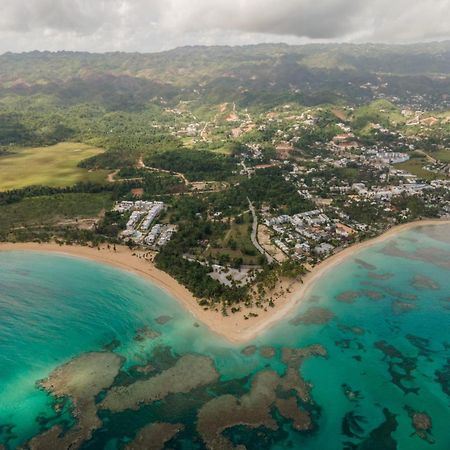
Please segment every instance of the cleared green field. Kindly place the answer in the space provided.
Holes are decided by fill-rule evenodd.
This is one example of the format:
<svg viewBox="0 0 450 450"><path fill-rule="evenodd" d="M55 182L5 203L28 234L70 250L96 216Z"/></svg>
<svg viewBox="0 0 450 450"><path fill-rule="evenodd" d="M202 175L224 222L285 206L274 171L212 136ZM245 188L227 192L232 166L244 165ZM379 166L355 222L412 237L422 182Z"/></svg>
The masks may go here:
<svg viewBox="0 0 450 450"><path fill-rule="evenodd" d="M34 185L42 185L54 187L70 186L82 181L104 181L107 175L105 171L90 172L86 169L78 168L77 164L83 160L103 152L104 150L88 145L77 143L61 143L56 145L47 147L27 148L15 149L9 154L0 157L0 190L16 189Z"/></svg>
<svg viewBox="0 0 450 450"><path fill-rule="evenodd" d="M106 193L95 194L75 193L70 193L66 194L61 194L31 198L27 198L17 203L0 206L0 231L8 230L13 227L25 227L45 225L52 225L61 220L79 218L94 218L98 216L102 210L109 210L112 206L113 202L110 195Z"/></svg>
<svg viewBox="0 0 450 450"><path fill-rule="evenodd" d="M230 259L239 258L243 259L244 264L257 264L259 254L255 247L254 247L250 237L250 229L252 221L250 214L246 213L243 218L245 220L240 224L232 223L222 238L217 241L215 247L211 247L205 252L204 256L212 256L216 257L222 255L227 255Z"/></svg>
<svg viewBox="0 0 450 450"><path fill-rule="evenodd" d="M394 168L405 170L418 177L424 180L433 180L441 177L439 175L429 171L423 168L429 163L425 158L411 158L410 160L403 163L396 164Z"/></svg>
<svg viewBox="0 0 450 450"><path fill-rule="evenodd" d="M430 152L430 156L441 161L445 163L449 163L450 161L450 149L445 149L434 152Z"/></svg>

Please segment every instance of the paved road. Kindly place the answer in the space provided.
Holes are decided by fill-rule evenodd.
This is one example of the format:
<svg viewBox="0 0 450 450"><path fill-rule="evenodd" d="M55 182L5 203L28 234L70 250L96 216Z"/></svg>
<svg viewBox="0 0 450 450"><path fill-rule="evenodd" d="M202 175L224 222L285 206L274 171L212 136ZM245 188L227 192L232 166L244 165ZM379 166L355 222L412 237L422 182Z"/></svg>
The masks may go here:
<svg viewBox="0 0 450 450"><path fill-rule="evenodd" d="M259 243L257 239L258 220L256 212L254 206L248 197L247 199L249 203L249 208L252 214L253 218L252 230L251 235L251 240L256 249L263 255L266 257L268 263L270 264L274 262L274 258L269 254L265 251Z"/></svg>

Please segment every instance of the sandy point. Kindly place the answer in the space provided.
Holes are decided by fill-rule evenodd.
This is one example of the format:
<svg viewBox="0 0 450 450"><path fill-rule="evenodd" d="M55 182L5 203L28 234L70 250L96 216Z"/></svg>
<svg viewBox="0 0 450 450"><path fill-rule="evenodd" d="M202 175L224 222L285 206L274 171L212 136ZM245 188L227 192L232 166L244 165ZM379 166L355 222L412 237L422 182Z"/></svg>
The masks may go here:
<svg viewBox="0 0 450 450"><path fill-rule="evenodd" d="M54 243L0 243L0 251L26 251L58 253L75 257L85 258L109 265L143 276L176 299L193 316L193 320L201 322L211 330L232 343L239 345L256 338L276 323L293 312L296 308L308 295L315 283L325 276L327 271L363 250L386 240L408 230L422 226L450 224L450 220L422 220L393 227L378 237L351 246L330 257L313 268L300 282L296 282L290 285L289 292L277 299L275 307L265 310L258 308L242 308L241 312L224 316L219 312L204 309L187 289L166 273L156 268L154 264L145 257L145 253L140 251L132 251L126 246L116 246L116 250L111 246L103 245L99 248L71 245L61 245ZM257 317L247 318L250 312L257 313Z"/></svg>

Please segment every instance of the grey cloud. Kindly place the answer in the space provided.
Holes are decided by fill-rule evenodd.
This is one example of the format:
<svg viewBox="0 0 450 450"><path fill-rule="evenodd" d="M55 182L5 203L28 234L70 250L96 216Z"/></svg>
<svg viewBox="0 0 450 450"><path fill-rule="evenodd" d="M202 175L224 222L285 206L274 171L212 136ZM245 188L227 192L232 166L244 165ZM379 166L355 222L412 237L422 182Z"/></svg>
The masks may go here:
<svg viewBox="0 0 450 450"><path fill-rule="evenodd" d="M39 30L50 30L66 32L73 32L81 34L94 32L110 22L116 22L120 13L120 7L122 3L120 0L113 0L107 1L99 0L3 0L2 12L0 18L0 27L5 30L23 32Z"/></svg>
<svg viewBox="0 0 450 450"><path fill-rule="evenodd" d="M316 39L325 39L342 37L357 26L355 19L363 8L364 3L360 0L270 0L231 0L220 2L211 2L204 0L194 0L187 5L186 2L171 0L172 10L168 10L164 18L166 24L190 31L200 28L207 29L232 29L247 32L265 33L281 35L291 35Z"/></svg>
<svg viewBox="0 0 450 450"><path fill-rule="evenodd" d="M0 23L0 51L16 51L38 49L60 49L102 51L113 50L136 51L153 51L189 44L242 44L273 41L284 41L290 43L299 43L315 41L367 41L406 42L450 38L450 0L345 0L0 0L1 6Z"/></svg>
<svg viewBox="0 0 450 450"><path fill-rule="evenodd" d="M367 10L364 19L367 28L362 28L361 32L362 36L377 41L410 42L437 39L450 39L450 0L422 0L418 1L398 0L376 0Z"/></svg>

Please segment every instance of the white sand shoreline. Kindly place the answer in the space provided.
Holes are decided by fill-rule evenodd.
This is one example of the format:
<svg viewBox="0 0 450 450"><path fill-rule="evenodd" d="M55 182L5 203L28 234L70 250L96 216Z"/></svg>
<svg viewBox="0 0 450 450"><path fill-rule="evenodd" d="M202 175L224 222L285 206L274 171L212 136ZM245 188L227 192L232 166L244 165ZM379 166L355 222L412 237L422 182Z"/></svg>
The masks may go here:
<svg viewBox="0 0 450 450"><path fill-rule="evenodd" d="M400 233L420 226L450 224L450 220L423 220L396 226L376 238L351 246L330 257L316 266L303 278L302 283L297 282L292 286L292 291L276 301L276 306L265 311L256 308L250 309L225 317L219 312L203 309L191 293L168 274L157 269L151 262L136 256L126 246L116 246L116 251L103 245L101 250L85 246L60 245L55 243L0 243L0 251L30 251L58 253L92 260L143 276L173 297L192 314L194 318L231 343L242 344L255 338L293 311L308 294L320 278L324 276L326 272L349 257L354 256L364 249L380 243ZM243 317L254 311L259 316L247 320Z"/></svg>
<svg viewBox="0 0 450 450"><path fill-rule="evenodd" d="M428 219L394 226L379 236L350 246L331 256L315 266L309 273L304 276L301 283L296 283L296 287L295 291L288 295L288 300L284 306L279 308L276 307L274 313L265 321L258 324L246 333L241 335L243 340L251 340L264 332L269 328L292 312L307 296L314 287L315 283L334 267L349 258L354 257L363 250L383 242L405 231L423 226L450 224L450 220Z"/></svg>

